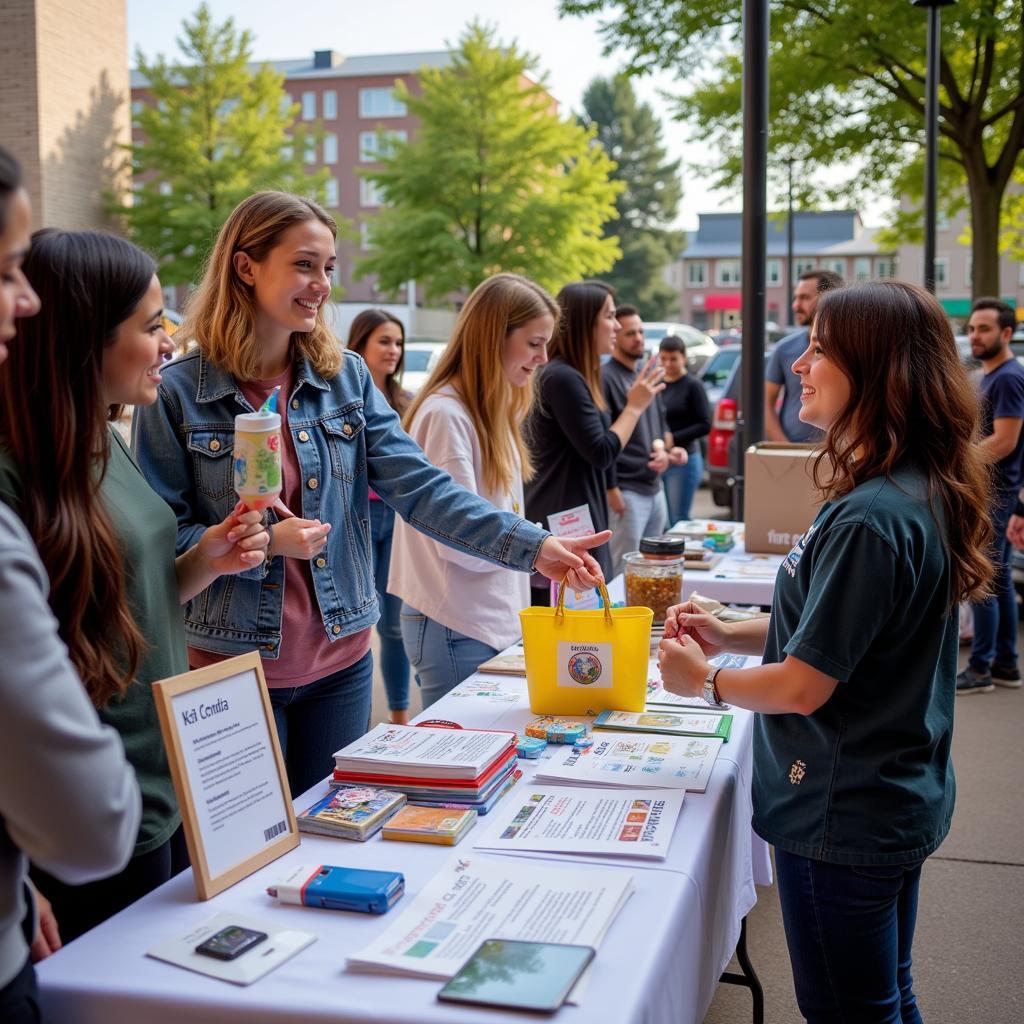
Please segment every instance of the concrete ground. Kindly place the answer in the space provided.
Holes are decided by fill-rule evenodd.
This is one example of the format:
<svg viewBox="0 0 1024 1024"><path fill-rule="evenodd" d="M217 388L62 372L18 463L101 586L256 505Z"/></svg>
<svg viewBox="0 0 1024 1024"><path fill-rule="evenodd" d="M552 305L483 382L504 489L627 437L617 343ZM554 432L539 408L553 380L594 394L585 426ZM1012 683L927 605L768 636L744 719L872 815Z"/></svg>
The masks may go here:
<svg viewBox="0 0 1024 1024"><path fill-rule="evenodd" d="M927 1024L1016 1024L1024 1019L1024 991L1015 958L1024 941L1024 689L997 689L992 693L957 698L953 754L959 788L951 834L924 867L914 953L915 990ZM765 991L765 1024L793 1024L801 1019L796 1005L776 888L759 888L758 902L748 917L748 951ZM750 992L740 987L720 985L703 1024L740 1024L751 1020ZM693 515L722 518L724 512L713 505L707 490L698 492ZM387 719L383 685L377 672L374 693L374 723ZM413 682L413 714L420 709ZM1020 651L1024 654L1024 628L1019 634Z"/></svg>

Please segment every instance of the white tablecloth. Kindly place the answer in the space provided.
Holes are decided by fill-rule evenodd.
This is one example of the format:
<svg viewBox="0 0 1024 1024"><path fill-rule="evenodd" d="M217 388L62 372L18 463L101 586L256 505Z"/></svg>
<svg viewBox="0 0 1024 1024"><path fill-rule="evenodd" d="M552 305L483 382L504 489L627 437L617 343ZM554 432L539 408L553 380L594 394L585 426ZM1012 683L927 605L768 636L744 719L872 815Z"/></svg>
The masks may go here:
<svg viewBox="0 0 1024 1024"><path fill-rule="evenodd" d="M758 605L771 605L776 575L785 556L774 554L747 554L741 538L732 550L724 555L721 561L710 570L691 570L684 573L683 593L687 598L694 589L704 596L726 603Z"/></svg>
<svg viewBox="0 0 1024 1024"><path fill-rule="evenodd" d="M347 973L343 961L391 923L451 853L450 848L373 839L363 844L305 835L299 848L204 904L197 902L190 871L179 876L37 966L45 1017L52 1024L159 1024L302 1021L389 1022L521 1022L521 1015L437 1003L438 981ZM756 901L754 885L771 882L767 849L750 830L751 714L736 709L732 735L718 759L705 794L687 793L667 861L652 863L613 857L633 870L635 891L610 928L598 952L582 1005L562 1007L558 1020L653 1024L700 1024L739 936L740 922ZM253 986L242 989L144 957L145 949L183 932L224 910L316 933L319 940ZM403 871L408 893L392 912L382 917L280 905L265 895L265 887L298 863L332 863ZM523 680L522 696L511 702L450 694L421 717L452 719L466 726L518 727L530 719ZM578 871L610 859L537 855L545 860L571 862ZM535 769L534 762L521 762L527 780ZM295 802L308 807L315 790ZM472 831L461 848L472 847Z"/></svg>

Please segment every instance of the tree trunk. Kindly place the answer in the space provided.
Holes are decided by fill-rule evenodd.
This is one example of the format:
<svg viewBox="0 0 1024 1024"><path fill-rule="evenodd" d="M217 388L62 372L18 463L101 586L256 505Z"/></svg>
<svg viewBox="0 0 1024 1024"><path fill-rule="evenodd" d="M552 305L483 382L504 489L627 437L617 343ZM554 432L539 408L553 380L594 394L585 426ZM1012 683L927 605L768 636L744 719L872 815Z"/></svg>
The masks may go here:
<svg viewBox="0 0 1024 1024"><path fill-rule="evenodd" d="M984 296L1000 297L1000 266L998 249L1000 210L1004 189L986 180L968 182L971 206L972 248L972 300Z"/></svg>

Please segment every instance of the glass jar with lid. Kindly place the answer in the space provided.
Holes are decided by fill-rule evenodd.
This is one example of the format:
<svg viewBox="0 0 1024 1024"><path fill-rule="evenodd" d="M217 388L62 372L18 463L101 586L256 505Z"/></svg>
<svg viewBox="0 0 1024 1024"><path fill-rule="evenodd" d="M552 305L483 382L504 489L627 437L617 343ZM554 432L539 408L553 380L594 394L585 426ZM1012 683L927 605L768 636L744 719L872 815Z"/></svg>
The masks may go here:
<svg viewBox="0 0 1024 1024"><path fill-rule="evenodd" d="M645 606L652 609L655 623L663 623L669 607L681 601L682 591L685 537L665 536L643 538L640 543L640 550L625 555L625 579L626 603L630 606Z"/></svg>

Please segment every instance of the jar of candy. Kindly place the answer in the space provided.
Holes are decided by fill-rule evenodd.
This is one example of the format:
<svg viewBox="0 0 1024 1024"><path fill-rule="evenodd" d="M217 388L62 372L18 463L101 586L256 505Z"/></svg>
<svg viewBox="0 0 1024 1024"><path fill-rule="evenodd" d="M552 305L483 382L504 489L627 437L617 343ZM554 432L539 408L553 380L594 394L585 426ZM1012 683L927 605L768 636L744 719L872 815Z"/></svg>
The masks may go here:
<svg viewBox="0 0 1024 1024"><path fill-rule="evenodd" d="M650 537L641 539L639 551L628 553L625 557L625 577L626 603L630 606L645 606L652 609L655 623L663 623L669 607L681 601L682 591L685 538L666 535L659 537Z"/></svg>

